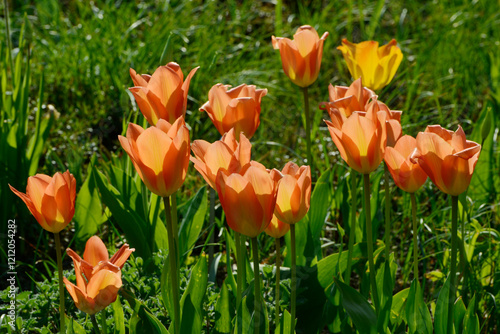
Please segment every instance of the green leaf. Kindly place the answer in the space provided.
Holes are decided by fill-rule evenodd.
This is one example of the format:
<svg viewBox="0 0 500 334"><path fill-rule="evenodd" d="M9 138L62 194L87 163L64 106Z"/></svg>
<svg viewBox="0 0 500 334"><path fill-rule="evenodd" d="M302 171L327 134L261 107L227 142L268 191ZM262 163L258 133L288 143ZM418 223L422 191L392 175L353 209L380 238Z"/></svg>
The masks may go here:
<svg viewBox="0 0 500 334"><path fill-rule="evenodd" d="M406 303L410 290L411 289L407 288L403 290L402 290L393 296L393 298L391 310L391 323L396 326L400 324L404 318L405 307Z"/></svg>
<svg viewBox="0 0 500 334"><path fill-rule="evenodd" d="M480 334L479 319L475 311L475 294L472 299L470 301L466 313L464 317L463 326L463 333L470 334Z"/></svg>
<svg viewBox="0 0 500 334"><path fill-rule="evenodd" d="M120 298L118 295L116 301L112 303L113 319L113 321L115 325L114 330L114 334L125 334L125 322L123 308L121 304Z"/></svg>
<svg viewBox="0 0 500 334"><path fill-rule="evenodd" d="M162 271L160 284L160 288L163 304L169 314L173 314L174 309L171 290L171 275L169 275L170 266L169 265L169 255L167 255L164 260Z"/></svg>
<svg viewBox="0 0 500 334"><path fill-rule="evenodd" d="M67 316L66 317L66 327L67 325L66 332L68 334L86 334L86 330L76 321L74 319Z"/></svg>
<svg viewBox="0 0 500 334"><path fill-rule="evenodd" d="M96 158L94 154L87 170L88 175L81 188L76 199L74 220L76 225L76 241L82 243L92 236L95 235L98 230L98 226L102 223L102 207L100 197L94 176L95 162Z"/></svg>
<svg viewBox="0 0 500 334"><path fill-rule="evenodd" d="M428 308L423 299L423 293L420 286L418 279L414 279L411 285L406 305L406 315L409 328L409 333L412 334L416 333L431 334L433 333L431 316Z"/></svg>
<svg viewBox="0 0 500 334"><path fill-rule="evenodd" d="M215 307L215 333L220 334L230 334L232 329L231 320L234 314L234 310L232 307L230 300L230 295L227 286L226 282L224 281L218 300Z"/></svg>
<svg viewBox="0 0 500 334"><path fill-rule="evenodd" d="M163 334L169 334L168 330L164 326L140 300L136 299L134 295L128 290L122 289L121 294L127 301L134 312L132 316L129 321L129 329L130 333L140 333Z"/></svg>
<svg viewBox="0 0 500 334"><path fill-rule="evenodd" d="M280 319L280 323L276 326L275 334L288 334L290 333L291 321L291 316L288 310L284 310L284 312Z"/></svg>
<svg viewBox="0 0 500 334"><path fill-rule="evenodd" d="M376 333L377 323L377 317L372 307L364 297L357 291L334 277L335 286L340 290L342 299L342 304L346 310L357 329L360 333Z"/></svg>
<svg viewBox="0 0 500 334"><path fill-rule="evenodd" d="M131 246L136 249L137 255L145 259L151 259L151 254L150 241L145 238L149 235L149 222L144 221L135 211L119 192L100 171L96 170L95 179L103 202L109 209L112 213L116 222L121 228Z"/></svg>
<svg viewBox="0 0 500 334"><path fill-rule="evenodd" d="M201 313L203 301L206 291L208 279L208 264L206 255L201 255L196 265L192 268L190 277L188 285L181 299L181 307L188 298L191 299L194 306Z"/></svg>
<svg viewBox="0 0 500 334"><path fill-rule="evenodd" d="M447 333L448 315L449 292L450 282L450 277L449 275L439 293L438 298L436 303L436 307L434 315L434 324L435 334L443 334Z"/></svg>
<svg viewBox="0 0 500 334"><path fill-rule="evenodd" d="M389 261L385 261L384 265L377 271L376 276L376 282L378 295L380 299L380 313L378 319L378 327L379 331L383 331L389 324L393 298L393 292L395 285L396 274L397 266L394 260L394 253L391 253Z"/></svg>
<svg viewBox="0 0 500 334"><path fill-rule="evenodd" d="M461 295L457 300L454 306L454 319L455 333L463 333L462 328L463 320L465 316L466 312L466 308L463 301Z"/></svg>
<svg viewBox="0 0 500 334"><path fill-rule="evenodd" d="M199 312L194 305L191 298L187 298L183 303L182 312L182 316L180 328L180 333L191 334L197 334L201 333L202 325L202 318Z"/></svg>
<svg viewBox="0 0 500 334"><path fill-rule="evenodd" d="M198 239L204 224L206 211L208 206L207 201L206 186L203 186L189 201L189 205L187 211L180 224L179 231L179 250L181 258L188 256L192 249L191 249Z"/></svg>

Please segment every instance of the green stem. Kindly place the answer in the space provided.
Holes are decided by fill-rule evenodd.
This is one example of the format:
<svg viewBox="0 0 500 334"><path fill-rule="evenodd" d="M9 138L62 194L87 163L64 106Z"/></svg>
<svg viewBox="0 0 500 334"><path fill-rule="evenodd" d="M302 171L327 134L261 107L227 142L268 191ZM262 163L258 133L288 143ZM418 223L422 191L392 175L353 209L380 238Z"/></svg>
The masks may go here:
<svg viewBox="0 0 500 334"><path fill-rule="evenodd" d="M305 110L306 143L307 147L307 162L310 166L311 167L311 171L314 175L313 170L313 163L311 149L311 132L310 117L309 104L308 87L303 87L303 91Z"/></svg>
<svg viewBox="0 0 500 334"><path fill-rule="evenodd" d="M374 253L373 246L373 237L371 217L370 196L370 178L369 174L364 174L364 192L365 210L367 241L368 250L369 268L369 274L370 278L373 301L377 316L379 313L379 302L377 289L375 275L374 257L373 254Z"/></svg>
<svg viewBox="0 0 500 334"><path fill-rule="evenodd" d="M385 202L385 253L386 261L389 261L390 255L391 240L390 207L390 200L389 177L389 171L387 166L384 162L384 180Z"/></svg>
<svg viewBox="0 0 500 334"><path fill-rule="evenodd" d="M95 314L94 314L90 316L91 320L94 330L95 334L101 334L101 332L98 325Z"/></svg>
<svg viewBox="0 0 500 334"><path fill-rule="evenodd" d="M416 215L416 211L417 207L415 195L414 193L410 193L411 202L412 210L413 235L413 239L414 271L414 279L419 279L418 268L418 242L417 237L418 229Z"/></svg>
<svg viewBox="0 0 500 334"><path fill-rule="evenodd" d="M243 286L243 273L242 268L244 264L242 258L241 246L240 248L241 242L240 233L234 231L234 237L236 250L237 264L237 299L236 303L237 311L237 332L238 334L242 333L242 305L241 305Z"/></svg>
<svg viewBox="0 0 500 334"><path fill-rule="evenodd" d="M260 280L259 266L258 253L258 248L257 237L251 238L253 256L254 272L254 321L255 319L254 326L254 333L257 334L259 333L260 325L261 310L262 306L261 303Z"/></svg>
<svg viewBox="0 0 500 334"><path fill-rule="evenodd" d="M179 287L179 272L177 263L178 255L178 245L176 241L175 234L175 229L172 219L172 212L170 202L170 197L168 196L163 198L164 202L166 217L166 225L168 241L169 257L170 269L172 293L172 297L174 306L174 315L173 320L174 334L180 334L180 308L179 301L180 301L179 294L180 296Z"/></svg>
<svg viewBox="0 0 500 334"><path fill-rule="evenodd" d="M275 326L277 327L280 322L280 316L279 318L280 310L280 260L281 254L280 249L281 247L279 238L275 238L276 256L276 277L275 298Z"/></svg>
<svg viewBox="0 0 500 334"><path fill-rule="evenodd" d="M60 333L62 334L66 333L65 326L65 299L64 294L63 271L62 265L61 248L60 235L58 231L58 233L54 233L55 241L56 254L58 270L59 286L59 296L60 304L59 302L60 324Z"/></svg>
<svg viewBox="0 0 500 334"><path fill-rule="evenodd" d="M210 208L209 211L209 225L212 229L212 233L210 234L208 264L209 262L209 268L211 267L214 257L214 252L215 232L213 231L215 228L215 191L213 188L209 187ZM215 282L215 277L210 277L210 281Z"/></svg>
<svg viewBox="0 0 500 334"><path fill-rule="evenodd" d="M291 223L290 227L291 247L291 316L290 333L293 334L295 333L295 328L296 306L296 292L297 286L296 288L297 283L296 278L296 250L295 225Z"/></svg>
<svg viewBox="0 0 500 334"><path fill-rule="evenodd" d="M171 213L173 229L173 236L175 241L177 258L177 265L179 265L180 261L180 257L178 245L179 245L179 236L178 225L177 204L176 193L175 193L170 196L171 209Z"/></svg>
<svg viewBox="0 0 500 334"><path fill-rule="evenodd" d="M5 21L6 37L9 62L11 72L11 76L12 84L14 84L14 74L13 76L14 70L14 64L12 56L12 46L10 30L9 17L8 5L8 1L4 0L4 9Z"/></svg>
<svg viewBox="0 0 500 334"><path fill-rule="evenodd" d="M452 214L451 249L451 260L450 279L449 296L448 309L448 313L447 334L453 334L453 307L455 302L456 294L456 273L457 251L457 234L458 224L457 220L458 206L458 196L451 196L452 204Z"/></svg>
<svg viewBox="0 0 500 334"><path fill-rule="evenodd" d="M351 169L350 177L351 179L351 210L350 225L350 229L348 245L348 258L347 267L344 280L349 286L350 282L352 265L352 256L355 238L356 223L357 203L357 192L356 171L353 169Z"/></svg>

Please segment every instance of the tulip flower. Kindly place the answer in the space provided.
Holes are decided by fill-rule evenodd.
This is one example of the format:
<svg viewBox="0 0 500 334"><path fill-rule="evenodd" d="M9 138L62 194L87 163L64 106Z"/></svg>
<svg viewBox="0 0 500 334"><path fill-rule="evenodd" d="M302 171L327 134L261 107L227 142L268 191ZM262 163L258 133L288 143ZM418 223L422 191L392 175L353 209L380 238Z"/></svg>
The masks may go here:
<svg viewBox="0 0 500 334"><path fill-rule="evenodd" d="M385 121L386 117L384 112L375 113L372 107L366 114L355 112L348 119L338 110L331 111L332 122L326 121L330 134L342 157L350 167L362 174L368 174L376 169L382 161L386 145L387 137Z"/></svg>
<svg viewBox="0 0 500 334"><path fill-rule="evenodd" d="M397 47L397 43L394 39L384 46L379 47L379 43L375 41L367 41L357 44L349 42L347 39L343 39L341 46L337 47L342 53L352 76L355 79L362 77L364 85L369 88L376 91L386 86L393 78L402 60L403 56L401 50Z"/></svg>
<svg viewBox="0 0 500 334"><path fill-rule="evenodd" d="M222 139L211 144L203 140L196 140L191 144L191 148L195 156L190 158L194 166L212 188L216 190L215 180L219 169L223 169L231 173L240 171L242 167L250 162L251 150L251 144L244 134L240 134L240 143L236 140L234 128L224 134Z"/></svg>
<svg viewBox="0 0 500 334"><path fill-rule="evenodd" d="M321 65L323 50L323 44L329 33L325 32L321 38L313 27L306 25L299 27L292 40L285 38L272 36L273 49L279 49L281 57L283 70L293 83L301 87L307 87L316 81Z"/></svg>
<svg viewBox="0 0 500 334"><path fill-rule="evenodd" d="M472 141L466 140L465 134L460 125L455 133L445 129L438 125L431 125L426 128L425 132L421 132L417 135L416 142L416 149L411 158L418 163L430 178L435 185L443 192L456 197L466 191L470 183L474 169L478 159L481 149L480 145Z"/></svg>
<svg viewBox="0 0 500 334"><path fill-rule="evenodd" d="M226 215L227 222L231 229L248 237L253 238L257 236L266 229L272 218L276 201L276 186L268 171L262 165L252 162L243 167L238 173L230 173L226 170L220 169L216 179L216 186L222 206Z"/></svg>
<svg viewBox="0 0 500 334"><path fill-rule="evenodd" d="M396 185L403 190L409 193L414 193L424 184L427 178L427 175L419 165L411 161L410 158L416 147L416 139L408 135L405 135L399 139L394 147L386 147L384 159Z"/></svg>
<svg viewBox="0 0 500 334"><path fill-rule="evenodd" d="M139 108L149 124L155 126L159 119L163 119L170 123L172 123L181 116L185 117L187 105L187 99L190 82L195 73L199 67L192 69L184 82L184 77L180 66L174 62L169 62L167 65L158 67L152 75L138 75L134 69L130 68L130 75L134 83L135 87L129 88L135 98Z"/></svg>
<svg viewBox="0 0 500 334"><path fill-rule="evenodd" d="M330 102L324 102L320 104L320 108L329 112L334 109L338 109L345 117L349 117L354 111L366 111L366 107L371 99L376 96L373 91L363 86L361 77L352 83L349 87L329 85L329 98Z"/></svg>
<svg viewBox="0 0 500 334"><path fill-rule="evenodd" d="M311 185L311 170L309 166L299 166L292 162L288 162L281 172L274 170L274 175L281 174L281 176L278 185L275 213L278 219L288 224L294 224L300 221L307 213L310 207Z"/></svg>
<svg viewBox="0 0 500 334"><path fill-rule="evenodd" d="M253 85L249 85L243 84L237 87L230 89L231 85L224 85L219 83L213 86L209 92L209 100L199 109L206 112L221 135L234 128L236 140L239 140L240 133L243 132L248 139L252 137L260 123L261 101L262 97L267 94L267 89L258 89Z"/></svg>
<svg viewBox="0 0 500 334"><path fill-rule="evenodd" d="M377 99L377 96L374 96L371 102L366 105L366 110L372 110L372 112L377 113L381 111L385 113L386 123L387 139L386 143L387 147L393 147L402 135L401 117L402 111L390 110L387 105Z"/></svg>
<svg viewBox="0 0 500 334"><path fill-rule="evenodd" d="M66 251L68 256L72 258L74 263L78 262L79 265L87 280L89 280L100 270L107 268L121 269L131 254L136 249L130 249L128 244L124 244L113 256L110 260L108 251L101 239L97 236L93 236L87 241L83 257L83 259L75 252L69 248Z"/></svg>
<svg viewBox="0 0 500 334"><path fill-rule="evenodd" d="M94 236L87 241L83 259L70 249L67 250L68 255L73 259L77 284L75 285L65 278L63 279L67 289L74 301L78 309L92 316L103 309L116 300L118 291L122 285L121 274L121 268L134 250L129 248L127 244L123 245L121 249L110 259L106 248L100 237Z"/></svg>
<svg viewBox="0 0 500 334"><path fill-rule="evenodd" d="M37 174L28 178L26 193L22 193L9 185L10 189L21 198L40 225L46 230L53 233L57 233L64 229L72 219L75 211L76 181L72 174L68 171L61 173L55 173L53 177L42 174Z"/></svg>
<svg viewBox="0 0 500 334"><path fill-rule="evenodd" d="M161 197L167 197L174 193L183 183L186 177L190 154L190 146L189 131L185 125L183 117L179 117L172 125L163 119L159 120L156 125L145 129L135 124L131 123L128 125L126 137L119 136L120 143L131 159L139 175L149 190Z"/></svg>
<svg viewBox="0 0 500 334"><path fill-rule="evenodd" d="M273 216L270 223L266 229L265 228L265 233L271 237L278 239L284 236L290 229L290 224L285 223L280 220L275 216L277 215L273 215Z"/></svg>

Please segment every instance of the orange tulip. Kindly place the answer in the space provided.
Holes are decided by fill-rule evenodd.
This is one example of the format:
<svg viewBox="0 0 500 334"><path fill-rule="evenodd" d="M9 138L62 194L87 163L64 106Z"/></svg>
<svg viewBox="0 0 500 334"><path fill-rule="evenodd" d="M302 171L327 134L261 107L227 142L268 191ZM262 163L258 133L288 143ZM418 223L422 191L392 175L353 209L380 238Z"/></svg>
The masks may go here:
<svg viewBox="0 0 500 334"><path fill-rule="evenodd" d="M349 42L347 39L343 39L341 46L336 48L342 52L352 77L355 79L362 77L365 86L375 91L381 89L391 82L402 60L403 56L401 50L397 47L397 43L394 39L384 46L379 47L379 43L375 41L367 41L357 44Z"/></svg>
<svg viewBox="0 0 500 334"><path fill-rule="evenodd" d="M397 186L408 193L414 193L424 184L427 179L427 175L424 171L418 164L414 163L410 160L410 156L411 156L416 147L416 139L408 135L405 135L399 139L394 147L386 147L384 159L391 174Z"/></svg>
<svg viewBox="0 0 500 334"><path fill-rule="evenodd" d="M216 190L215 180L219 169L223 169L231 173L240 171L242 167L250 162L251 156L251 144L244 134L240 134L240 144L236 141L234 128L224 135L222 139L211 144L203 140L197 140L193 141L191 148L195 156L190 158L194 166L212 188Z"/></svg>
<svg viewBox="0 0 500 334"><path fill-rule="evenodd" d="M80 267L88 280L100 270L106 268L116 268L121 269L131 254L136 249L130 249L128 244L124 244L113 256L110 260L108 251L101 239L97 236L93 236L87 241L83 257L83 259L75 252L69 248L66 251L68 255L73 259L74 263L78 262Z"/></svg>
<svg viewBox="0 0 500 334"><path fill-rule="evenodd" d="M246 165L237 173L230 173L226 170L220 169L216 179L216 186L220 201L225 213L228 224L234 231L252 238L257 236L266 229L272 218L276 201L276 188L275 183L271 176L264 166L252 161L252 162Z"/></svg>
<svg viewBox="0 0 500 334"><path fill-rule="evenodd" d="M381 111L385 113L386 117L387 143L385 144L389 147L393 147L402 135L401 117L402 111L390 110L387 105L378 100L376 95L374 96L371 102L366 105L366 110L370 110L375 113L377 113Z"/></svg>
<svg viewBox="0 0 500 334"><path fill-rule="evenodd" d="M456 197L466 191L470 183L481 149L480 145L472 141L466 140L465 134L460 125L456 132L445 129L438 125L427 126L425 131L418 134L416 140L416 149L411 158L418 163L427 174L436 186L443 192Z"/></svg>
<svg viewBox="0 0 500 334"><path fill-rule="evenodd" d="M70 249L66 250L68 254L73 260L77 285L75 285L65 278L63 280L69 293L73 299L77 308L86 313L92 315L100 311L116 300L118 291L122 285L121 274L121 268L134 249L130 249L126 243L109 261L108 251L100 238L96 236L92 236L87 242L84 254L84 259L81 259L75 252Z"/></svg>
<svg viewBox="0 0 500 334"><path fill-rule="evenodd" d="M72 219L75 211L76 181L72 174L68 171L61 173L55 173L53 177L42 174L37 174L28 178L26 194L20 192L9 185L10 189L21 198L40 225L46 230L53 233L57 233L64 229Z"/></svg>
<svg viewBox="0 0 500 334"><path fill-rule="evenodd" d="M373 107L365 113L355 112L348 119L338 110L331 111L332 122L326 121L330 134L342 157L350 167L362 174L368 174L375 170L379 165L383 158L385 150L387 138L386 127L386 115L383 111L375 113Z"/></svg>
<svg viewBox="0 0 500 334"><path fill-rule="evenodd" d="M154 193L162 197L167 197L174 193L183 183L186 177L190 154L190 146L189 131L185 125L183 117L179 117L172 125L163 119L159 120L156 125L145 129L133 123L129 123L126 136L127 137L119 136L119 140L123 148L128 154L141 178L147 187Z"/></svg>
<svg viewBox="0 0 500 334"><path fill-rule="evenodd" d="M299 27L292 40L285 38L272 36L273 49L279 49L281 57L283 70L293 83L301 87L307 87L316 81L321 65L323 50L323 44L329 33L325 32L321 38L313 27L306 25Z"/></svg>
<svg viewBox="0 0 500 334"><path fill-rule="evenodd" d="M187 105L187 99L190 82L193 76L199 67L192 69L185 81L180 67L176 62L171 62L166 65L158 67L152 75L138 75L134 69L130 68L130 75L134 83L135 87L129 88L135 98L139 108L151 126L156 124L160 118L172 123L181 116L185 116Z"/></svg>
<svg viewBox="0 0 500 334"><path fill-rule="evenodd" d="M271 237L274 238L280 238L284 236L290 229L290 224L285 223L279 220L276 216L277 215L273 215L273 216L270 223L266 229L265 228L265 233Z"/></svg>
<svg viewBox="0 0 500 334"><path fill-rule="evenodd" d="M288 224L294 224L300 221L307 213L310 207L311 185L311 173L310 166L299 166L292 162L288 162L284 167L282 171L273 170L273 176L275 180L279 178L275 214L278 219Z"/></svg>
<svg viewBox="0 0 500 334"><path fill-rule="evenodd" d="M262 97L267 94L267 89L258 89L253 85L249 85L243 84L237 87L227 90L232 86L220 84L213 85L209 92L209 100L199 109L206 112L221 135L234 128L236 140L239 140L240 133L243 132L249 140L252 137L260 123L261 101Z"/></svg>
<svg viewBox="0 0 500 334"><path fill-rule="evenodd" d="M338 109L345 117L349 117L354 111L366 111L366 107L371 99L376 96L373 91L363 86L361 77L352 83L349 87L329 85L329 98L330 102L323 102L319 105L321 109L325 109L329 112L333 109Z"/></svg>

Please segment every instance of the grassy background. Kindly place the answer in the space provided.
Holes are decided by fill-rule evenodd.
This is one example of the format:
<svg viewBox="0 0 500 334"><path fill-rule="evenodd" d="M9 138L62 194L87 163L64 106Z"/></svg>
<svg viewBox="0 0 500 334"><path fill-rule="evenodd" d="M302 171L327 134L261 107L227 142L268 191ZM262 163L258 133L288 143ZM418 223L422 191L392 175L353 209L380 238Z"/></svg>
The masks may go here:
<svg viewBox="0 0 500 334"><path fill-rule="evenodd" d="M328 84L349 85L352 79L337 47L343 37L355 42L372 38L384 44L395 37L404 54L404 59L392 83L378 94L391 109L403 111L402 121L404 132L414 136L430 124L438 124L454 130L460 123L468 136L480 141L479 127L488 106L497 121L500 113L500 16L498 1L303 1L283 3L281 26L275 22L275 3L267 1L113 1L9 1L12 43L17 47L22 24L27 18L32 77L30 109L33 113L42 74L45 82L43 104L53 105L61 115L51 130L46 151L40 161L39 172L50 174L69 168L80 186L87 177L87 165L95 154L97 166L122 153L116 136L122 134L129 120L143 120L127 88L133 85L128 73L130 67L141 73L152 73L156 67L170 61L178 62L186 75L194 66L200 66L190 85L187 122L191 129L191 139L217 140L219 136L208 117L197 110L206 100L210 87L219 82L235 86L245 83L269 89L262 102L261 126L253 138L253 158L270 167L280 168L290 159L302 165L306 144L300 115L303 107L301 91L283 74L279 54L271 45L271 35L290 37L301 24L313 25L321 35L325 31L331 33L325 43L322 67L318 81L310 88L310 102L315 115L314 154L318 171L344 166L322 120L328 116L315 107L328 99ZM433 276L447 266L440 239L446 237L449 206L447 199L428 182L419 196L422 214L426 219L422 233L429 278L427 297L435 296ZM493 187L486 195L480 186L470 190L473 195L469 200L471 222L498 229L498 188ZM394 233L403 250L409 248L408 197L394 190ZM322 235L324 244L338 246L341 242L336 225L342 218L340 205L335 204ZM26 236L26 244L42 243L40 258L51 258L52 246L49 238L39 241L40 229L34 220L28 220L35 232ZM494 138L488 146L487 171L498 180L498 148ZM190 168L183 193L185 197L193 195L204 182L194 169ZM409 261L401 253L398 286L403 287L409 280ZM37 277L42 278L50 272L46 264L37 263ZM491 319L491 301L485 301L484 319ZM334 190L340 190L345 180L340 176L335 179ZM493 285L490 290L484 289L483 294L498 294ZM0 31L5 36L5 21L0 19ZM28 246L21 259L31 257ZM66 244L71 240L73 231L67 231ZM471 223L467 230L474 231L477 226ZM481 274L482 264L473 269ZM110 241L118 237L111 232ZM263 250L272 249L268 242ZM498 277L498 268L492 275Z"/></svg>

